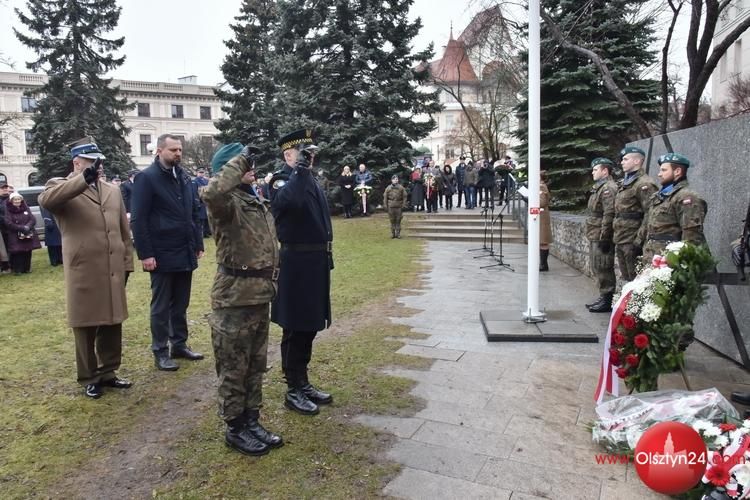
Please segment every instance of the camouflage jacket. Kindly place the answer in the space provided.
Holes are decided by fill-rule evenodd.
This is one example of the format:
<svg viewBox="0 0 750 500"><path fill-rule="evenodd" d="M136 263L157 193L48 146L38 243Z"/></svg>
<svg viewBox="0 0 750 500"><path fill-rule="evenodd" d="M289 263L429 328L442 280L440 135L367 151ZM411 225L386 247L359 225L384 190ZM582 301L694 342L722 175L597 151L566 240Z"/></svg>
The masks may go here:
<svg viewBox="0 0 750 500"><path fill-rule="evenodd" d="M201 198L208 209L208 216L216 244L216 260L218 265L235 270L272 270L279 268L279 253L274 221L267 201L262 201L239 188L242 176L248 171L249 163L241 156L237 156L228 162L200 193ZM274 298L276 291L276 282L270 277L243 277L217 272L211 292L212 309L260 304L269 302Z"/></svg>
<svg viewBox="0 0 750 500"><path fill-rule="evenodd" d="M645 239L645 215L649 210L651 196L659 190L656 182L640 170L630 179L620 181L614 203L615 211L615 218L613 222L614 235L613 240L615 244L621 244L632 243L642 247Z"/></svg>
<svg viewBox="0 0 750 500"><path fill-rule="evenodd" d="M617 185L608 177L597 182L592 189L588 204L588 217L586 221L586 238L590 241L612 241L613 235L614 201L617 190Z"/></svg>
<svg viewBox="0 0 750 500"><path fill-rule="evenodd" d="M646 219L646 240L669 241L684 241L696 244L702 244L706 242L703 230L703 224L707 209L707 203L690 189L687 180L677 183L669 194L664 195L658 192L651 197L651 206Z"/></svg>
<svg viewBox="0 0 750 500"><path fill-rule="evenodd" d="M394 208L407 208L407 194L405 188L399 184L395 185L390 184L385 190L384 197L384 207L386 210Z"/></svg>

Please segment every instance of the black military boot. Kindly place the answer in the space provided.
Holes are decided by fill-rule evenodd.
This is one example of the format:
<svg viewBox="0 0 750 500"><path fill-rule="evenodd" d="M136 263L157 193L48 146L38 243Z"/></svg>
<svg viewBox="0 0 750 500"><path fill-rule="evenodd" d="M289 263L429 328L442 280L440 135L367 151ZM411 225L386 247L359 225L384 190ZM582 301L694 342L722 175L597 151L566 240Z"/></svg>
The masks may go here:
<svg viewBox="0 0 750 500"><path fill-rule="evenodd" d="M602 297L600 296L594 301L593 301L590 303L585 304L585 306L587 309L593 306L598 303L602 300Z"/></svg>
<svg viewBox="0 0 750 500"><path fill-rule="evenodd" d="M401 228L400 224L396 226L396 233L395 237L398 239L400 239L400 234Z"/></svg>
<svg viewBox="0 0 750 500"><path fill-rule="evenodd" d="M285 406L289 409L304 415L315 415L319 413L319 407L312 401L311 401L303 391L301 385L290 386L289 387L285 396Z"/></svg>
<svg viewBox="0 0 750 500"><path fill-rule="evenodd" d="M392 225L391 227L392 239L396 238L396 231L395 226Z"/></svg>
<svg viewBox="0 0 750 500"><path fill-rule="evenodd" d="M593 313L606 313L612 311L612 305L613 293L610 292L602 296L600 300L595 304L589 307L589 311Z"/></svg>
<svg viewBox="0 0 750 500"><path fill-rule="evenodd" d="M239 417L227 422L227 427L225 435L225 442L229 447L247 455L258 456L267 454L270 450L270 446L263 442L250 432L247 426L246 416Z"/></svg>
<svg viewBox="0 0 750 500"><path fill-rule="evenodd" d="M258 409L253 410L246 410L246 423L248 431L259 440L267 445L271 448L280 448L284 443L281 436L265 429L259 422L260 413Z"/></svg>
<svg viewBox="0 0 750 500"><path fill-rule="evenodd" d="M320 390L309 383L309 381L305 377L304 384L301 388L302 391L309 400L318 405L331 404L333 401L332 395Z"/></svg>
<svg viewBox="0 0 750 500"><path fill-rule="evenodd" d="M539 270L543 272L549 271L548 261L549 251L550 250L540 250L540 266Z"/></svg>

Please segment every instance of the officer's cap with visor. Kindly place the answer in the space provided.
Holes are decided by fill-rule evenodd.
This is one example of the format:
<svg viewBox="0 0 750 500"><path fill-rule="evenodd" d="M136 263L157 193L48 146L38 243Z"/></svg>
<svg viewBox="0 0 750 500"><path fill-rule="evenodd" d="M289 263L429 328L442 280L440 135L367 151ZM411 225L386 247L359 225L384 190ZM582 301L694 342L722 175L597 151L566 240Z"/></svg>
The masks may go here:
<svg viewBox="0 0 750 500"><path fill-rule="evenodd" d="M685 168L689 168L691 164L689 160L684 156L680 154L676 153L668 153L663 155L658 158L658 164L661 165L664 163L669 163L681 166Z"/></svg>
<svg viewBox="0 0 750 500"><path fill-rule="evenodd" d="M93 160L106 158L102 153L96 144L92 142L92 143L81 144L72 146L70 150L70 154L71 158L79 157Z"/></svg>
<svg viewBox="0 0 750 500"><path fill-rule="evenodd" d="M282 152L288 149L301 146L314 144L311 129L300 129L284 136L277 142Z"/></svg>

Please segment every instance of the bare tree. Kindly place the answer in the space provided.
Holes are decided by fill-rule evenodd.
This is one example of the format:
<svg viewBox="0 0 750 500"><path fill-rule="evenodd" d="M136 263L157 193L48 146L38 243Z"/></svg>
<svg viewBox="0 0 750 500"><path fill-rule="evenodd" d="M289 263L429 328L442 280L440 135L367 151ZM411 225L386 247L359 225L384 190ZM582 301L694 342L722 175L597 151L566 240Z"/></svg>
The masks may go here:
<svg viewBox="0 0 750 500"><path fill-rule="evenodd" d="M183 164L193 175L198 168L205 168L210 169L211 161L218 147L218 143L211 136L197 136L183 141Z"/></svg>
<svg viewBox="0 0 750 500"><path fill-rule="evenodd" d="M719 116L724 117L731 117L750 112L750 77L744 77L737 75L731 79L728 89L728 99L726 103L721 105L719 109Z"/></svg>

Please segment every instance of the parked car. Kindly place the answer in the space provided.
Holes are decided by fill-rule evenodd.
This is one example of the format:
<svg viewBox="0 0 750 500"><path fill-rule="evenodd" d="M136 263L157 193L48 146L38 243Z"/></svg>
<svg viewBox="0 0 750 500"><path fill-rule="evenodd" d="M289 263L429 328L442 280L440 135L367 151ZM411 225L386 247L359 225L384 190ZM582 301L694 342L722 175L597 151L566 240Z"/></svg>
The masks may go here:
<svg viewBox="0 0 750 500"><path fill-rule="evenodd" d="M44 240L44 223L38 201L39 194L44 191L44 186L31 186L33 187L19 188L15 191L23 196L26 203L35 217L36 221L35 229L40 240Z"/></svg>

